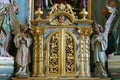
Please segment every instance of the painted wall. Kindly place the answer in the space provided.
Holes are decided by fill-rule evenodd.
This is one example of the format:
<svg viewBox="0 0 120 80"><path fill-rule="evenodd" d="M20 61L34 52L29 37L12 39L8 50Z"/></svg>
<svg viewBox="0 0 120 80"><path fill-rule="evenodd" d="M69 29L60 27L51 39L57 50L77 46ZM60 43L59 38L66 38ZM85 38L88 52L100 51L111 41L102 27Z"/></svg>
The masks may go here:
<svg viewBox="0 0 120 80"><path fill-rule="evenodd" d="M19 11L18 15L17 15L22 25L23 25L27 17L28 20L29 16L29 12L27 11L29 11L29 7L28 0L16 0L16 2L18 6L18 11Z"/></svg>

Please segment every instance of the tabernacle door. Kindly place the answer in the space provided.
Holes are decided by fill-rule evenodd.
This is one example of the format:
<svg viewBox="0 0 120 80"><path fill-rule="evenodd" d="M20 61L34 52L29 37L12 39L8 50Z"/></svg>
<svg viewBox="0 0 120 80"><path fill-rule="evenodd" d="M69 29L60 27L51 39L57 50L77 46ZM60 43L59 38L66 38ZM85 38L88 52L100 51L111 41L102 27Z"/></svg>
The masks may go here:
<svg viewBox="0 0 120 80"><path fill-rule="evenodd" d="M77 55L76 51L77 53L76 48L76 44L77 42L73 34L71 34L73 33L67 30L61 29L60 30L56 30L51 33L48 37L47 40L47 45L46 43L47 48L46 63L46 75L49 76L76 76L77 74L77 65L76 67L77 63L77 58L76 53Z"/></svg>

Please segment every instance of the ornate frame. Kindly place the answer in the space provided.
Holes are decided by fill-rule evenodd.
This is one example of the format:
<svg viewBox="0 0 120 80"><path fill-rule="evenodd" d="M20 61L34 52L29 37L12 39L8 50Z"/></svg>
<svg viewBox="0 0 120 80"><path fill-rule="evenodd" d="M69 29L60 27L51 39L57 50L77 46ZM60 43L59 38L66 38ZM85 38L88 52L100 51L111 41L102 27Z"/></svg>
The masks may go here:
<svg viewBox="0 0 120 80"><path fill-rule="evenodd" d="M34 20L34 11L35 13L34 8L34 0L29 0L29 20ZM88 5L87 9L88 13L88 19L90 19L91 21L92 17L92 0L88 0Z"/></svg>

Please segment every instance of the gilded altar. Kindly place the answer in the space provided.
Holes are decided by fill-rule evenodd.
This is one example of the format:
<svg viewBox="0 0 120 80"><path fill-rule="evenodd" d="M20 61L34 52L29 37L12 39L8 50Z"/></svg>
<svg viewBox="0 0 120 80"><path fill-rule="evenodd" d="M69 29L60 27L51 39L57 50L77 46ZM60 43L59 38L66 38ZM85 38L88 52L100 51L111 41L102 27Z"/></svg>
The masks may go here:
<svg viewBox="0 0 120 80"><path fill-rule="evenodd" d="M31 21L32 26L31 27L31 31L34 37L34 65L33 76L73 76L90 76L89 65L89 35L91 34L92 30L90 23L93 21L86 19L78 19L76 15L75 17L75 12L72 11L72 7L68 4L55 4L52 8L51 12L49 12L49 14L46 19L41 19L37 11L36 14L38 16L35 20ZM63 22L61 21L60 22L60 17L62 16L61 20L62 20L63 18ZM40 14L41 13L43 12L39 10ZM89 26L84 26L87 24Z"/></svg>
<svg viewBox="0 0 120 80"><path fill-rule="evenodd" d="M80 14L82 18L80 19L78 19L78 17L74 11L73 13L72 7L68 4L55 4L50 11L48 16L44 19L41 18L42 14L44 14L40 8L35 12L36 16L35 20L31 20L31 24L30 29L33 36L34 43L33 46L33 68L32 77L30 78L19 78L19 80L64 80L68 79L73 80L110 80L110 78L105 79L99 78L91 78L90 65L90 40L89 38L92 32L92 30L91 23L94 21L87 19L88 12L84 8L80 13ZM13 78L13 80L18 80L18 78Z"/></svg>

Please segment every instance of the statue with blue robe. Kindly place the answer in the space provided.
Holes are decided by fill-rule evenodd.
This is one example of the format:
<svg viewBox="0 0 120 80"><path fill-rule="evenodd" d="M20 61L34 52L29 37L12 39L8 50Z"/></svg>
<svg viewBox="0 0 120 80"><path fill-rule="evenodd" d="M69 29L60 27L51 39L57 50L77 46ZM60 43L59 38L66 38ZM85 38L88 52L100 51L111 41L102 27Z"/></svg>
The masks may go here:
<svg viewBox="0 0 120 80"><path fill-rule="evenodd" d="M107 74L106 67L107 57L105 52L108 47L108 35L111 25L111 24L114 19L116 15L115 12L116 12L116 8L112 8L112 9L108 7L109 10L113 10L111 12L111 14L107 21L106 20L105 29L104 31L103 28L101 25L97 24L95 26L94 30L96 34L94 35L91 41L93 42L91 42L92 44L93 55L95 67L94 72L96 76L105 77L109 76Z"/></svg>

